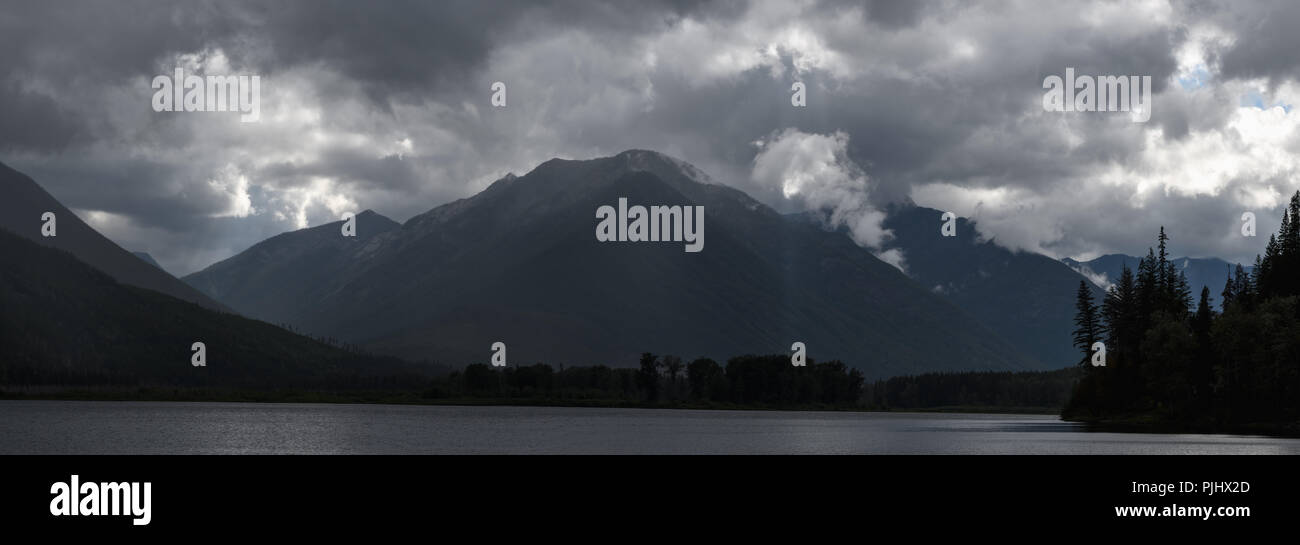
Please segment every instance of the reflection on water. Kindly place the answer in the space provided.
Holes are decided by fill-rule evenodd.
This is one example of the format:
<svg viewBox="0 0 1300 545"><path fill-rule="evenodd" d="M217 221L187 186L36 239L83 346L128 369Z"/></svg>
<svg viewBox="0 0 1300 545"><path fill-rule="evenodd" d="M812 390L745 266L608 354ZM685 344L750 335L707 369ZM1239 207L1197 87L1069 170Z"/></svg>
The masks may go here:
<svg viewBox="0 0 1300 545"><path fill-rule="evenodd" d="M508 453L855 454L1300 454L1300 439L1194 434L1095 433L1052 416L1032 415L665 410L543 407L483 407L298 404L27 401L0 401L0 453L61 454L250 454L273 453L337 454Z"/></svg>

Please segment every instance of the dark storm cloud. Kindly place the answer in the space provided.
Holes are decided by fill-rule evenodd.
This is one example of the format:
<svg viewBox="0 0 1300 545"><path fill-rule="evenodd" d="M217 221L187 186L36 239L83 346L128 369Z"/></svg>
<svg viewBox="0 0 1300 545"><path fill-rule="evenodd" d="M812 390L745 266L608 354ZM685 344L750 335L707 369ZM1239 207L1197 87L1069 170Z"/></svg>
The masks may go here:
<svg viewBox="0 0 1300 545"><path fill-rule="evenodd" d="M365 85L369 97L381 104L391 100L415 100L427 94L466 93L466 80L482 67L492 50L554 31L576 28L601 32L611 37L628 37L656 29L673 19L696 11L705 16L724 16L744 6L737 2L706 3L681 1L555 2L528 2L500 3L466 0L432 2L415 0L368 3L343 0L250 3L241 7L253 23L241 30L256 43L263 41L267 47L242 53L259 65L271 70L294 65L322 63Z"/></svg>
<svg viewBox="0 0 1300 545"><path fill-rule="evenodd" d="M1290 117L1240 107L1246 80L1263 79L1282 101L1299 74L1294 27L1300 16L1294 3L1136 2L753 1L699 2L324 2L125 2L5 2L0 15L0 160L27 171L73 209L97 212L98 227L133 250L149 250L174 272L187 273L277 232L336 219L340 212L372 208L399 221L447 201L471 194L510 170L521 174L550 156L584 158L644 147L672 154L784 211L808 204L785 196L779 180L755 171L756 158L781 138L802 139L811 154L844 145L846 184L868 180L873 205L910 199L980 215L986 234L1012 246L1066 255L1111 251L1140 252L1147 240L1134 235L1167 223L1191 244L1184 253L1244 258L1258 251L1222 234L1247 205L1259 208L1261 221L1277 212L1278 195L1295 190L1298 165L1283 162L1296 141L1273 135ZM263 122L243 125L219 114L156 114L148 108L150 78L181 63L263 76ZM1151 75L1157 100L1150 122L1139 126L1104 115L1044 114L1041 105L1043 77L1062 74L1067 66L1089 75ZM497 80L509 85L509 107L491 108L489 86ZM790 107L790 85L798 80L808 87L807 108ZM1191 85L1179 81L1203 64L1207 81Z"/></svg>
<svg viewBox="0 0 1300 545"><path fill-rule="evenodd" d="M6 103L40 111L50 111L49 96L22 91L18 83L34 77L57 87L97 86L137 76L153 77L172 54L221 47L233 65L275 72L292 66L322 64L364 85L367 95L378 104L443 92L468 92L464 81L483 64L491 50L556 29L584 28L624 37L650 31L688 12L722 18L744 7L740 2L705 3L681 1L650 2L638 1L611 2L499 3L464 0L434 2L415 0L369 3L344 0L159 2L148 0L124 0L120 2L49 2L20 0L6 4L0 20L0 80ZM75 130L68 115L51 121L48 134L19 139L6 130L5 138L29 147L64 146Z"/></svg>
<svg viewBox="0 0 1300 545"><path fill-rule="evenodd" d="M1300 56L1295 55L1300 48L1300 33L1295 31L1300 25L1300 4L1288 1L1267 0L1259 2L1234 3L1229 6L1202 7L1206 12L1240 33L1240 38L1222 52L1219 58L1224 76L1231 78L1263 78L1275 83L1300 76Z"/></svg>
<svg viewBox="0 0 1300 545"><path fill-rule="evenodd" d="M77 118L62 108L52 97L22 89L18 81L0 81L0 126L0 150L62 150L82 136Z"/></svg>
<svg viewBox="0 0 1300 545"><path fill-rule="evenodd" d="M880 26L896 28L913 26L921 19L922 13L937 6L939 2L923 0L827 0L820 3L821 7L833 10L838 13L843 13L852 8L858 8L857 14L867 20Z"/></svg>

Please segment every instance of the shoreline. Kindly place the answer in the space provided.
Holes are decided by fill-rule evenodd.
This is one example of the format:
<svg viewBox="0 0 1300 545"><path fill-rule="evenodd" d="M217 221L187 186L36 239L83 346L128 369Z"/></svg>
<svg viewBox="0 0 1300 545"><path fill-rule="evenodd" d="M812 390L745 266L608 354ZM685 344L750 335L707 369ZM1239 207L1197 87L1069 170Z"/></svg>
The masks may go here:
<svg viewBox="0 0 1300 545"><path fill-rule="evenodd" d="M110 389L64 389L41 392L24 392L0 388L0 400L99 401L218 402L243 403L308 403L461 406L565 407L753 411L836 412L990 414L1023 414L1060 416L1060 409L1048 407L961 406L890 408L861 406L791 405L747 405L702 401L676 401L659 403L631 402L625 400L564 398L427 397L417 392L349 392L192 390L168 388Z"/></svg>

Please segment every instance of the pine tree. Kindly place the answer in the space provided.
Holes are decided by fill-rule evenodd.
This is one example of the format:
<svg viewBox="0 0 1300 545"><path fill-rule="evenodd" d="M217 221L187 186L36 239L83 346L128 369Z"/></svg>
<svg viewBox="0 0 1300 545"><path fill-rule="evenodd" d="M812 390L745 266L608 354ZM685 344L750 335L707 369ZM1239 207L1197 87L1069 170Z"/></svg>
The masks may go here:
<svg viewBox="0 0 1300 545"><path fill-rule="evenodd" d="M1168 238L1162 225L1158 235L1158 262L1156 266L1157 282L1158 291L1163 292L1167 292L1172 285L1172 280L1174 276L1173 266L1170 262L1168 258L1167 246Z"/></svg>
<svg viewBox="0 0 1300 545"><path fill-rule="evenodd" d="M1262 257L1257 253L1255 260L1252 273L1246 273L1253 291L1256 300L1263 301L1266 297L1260 284L1260 271L1263 266Z"/></svg>
<svg viewBox="0 0 1300 545"><path fill-rule="evenodd" d="M1212 409L1212 393L1214 378L1214 368L1215 360L1212 333L1214 313L1208 286L1202 288L1196 312L1192 320L1192 329L1196 345L1196 351L1193 359L1188 382L1193 399L1192 403L1196 411L1204 413Z"/></svg>
<svg viewBox="0 0 1300 545"><path fill-rule="evenodd" d="M1299 272L1297 265L1300 260L1300 191L1292 198L1289 206L1284 214L1278 237L1278 259L1271 272L1271 277L1276 283L1278 289L1272 294L1286 296L1297 294L1293 280Z"/></svg>
<svg viewBox="0 0 1300 545"><path fill-rule="evenodd" d="M1157 260L1153 250L1149 247L1147 256L1139 261L1136 278L1138 317L1138 323L1134 324L1144 331L1149 317L1156 307L1156 303L1159 291L1159 274L1157 270Z"/></svg>
<svg viewBox="0 0 1300 545"><path fill-rule="evenodd" d="M1300 252L1300 191L1297 191L1290 200L1288 211L1291 220L1283 234L1284 241L1283 246L1284 253L1294 257Z"/></svg>
<svg viewBox="0 0 1300 545"><path fill-rule="evenodd" d="M1135 357L1136 349L1130 350L1132 329L1137 311L1137 296L1133 270L1123 263L1119 279L1108 291L1102 306L1102 314L1109 353L1115 354L1118 361L1127 361L1131 354Z"/></svg>
<svg viewBox="0 0 1300 545"><path fill-rule="evenodd" d="M1257 289L1262 296L1266 297L1271 296L1277 292L1276 283L1274 276L1272 272L1279 259L1280 246L1274 234L1270 234L1269 240L1262 260L1258 261L1254 273Z"/></svg>
<svg viewBox="0 0 1300 545"><path fill-rule="evenodd" d="M1074 337L1074 346L1081 349L1083 356L1078 365L1086 366L1092 353L1092 345L1100 339L1100 333L1099 310L1093 300L1092 294L1085 280L1081 280L1077 294L1077 312L1075 320L1076 328L1073 333Z"/></svg>
<svg viewBox="0 0 1300 545"><path fill-rule="evenodd" d="M1202 289L1198 306L1193 321L1193 330L1197 337L1198 341L1208 342L1211 327L1213 319L1213 312L1212 308L1209 288L1205 285Z"/></svg>
<svg viewBox="0 0 1300 545"><path fill-rule="evenodd" d="M1249 274L1247 274L1241 264L1236 264L1233 280L1233 291L1237 302L1247 308L1253 308L1255 299L1254 294L1254 286Z"/></svg>
<svg viewBox="0 0 1300 545"><path fill-rule="evenodd" d="M1185 316L1190 310L1192 302L1191 289L1185 273L1180 270L1172 285L1171 291L1174 297L1175 308L1171 309L1178 316Z"/></svg>

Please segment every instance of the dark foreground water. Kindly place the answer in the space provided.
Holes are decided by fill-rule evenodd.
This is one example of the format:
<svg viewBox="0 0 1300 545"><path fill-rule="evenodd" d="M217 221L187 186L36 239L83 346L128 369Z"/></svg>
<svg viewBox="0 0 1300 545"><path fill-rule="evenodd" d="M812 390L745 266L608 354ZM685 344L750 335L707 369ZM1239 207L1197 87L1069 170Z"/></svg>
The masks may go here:
<svg viewBox="0 0 1300 545"><path fill-rule="evenodd" d="M0 401L0 454L321 454L530 453L832 454L1300 454L1300 439L1220 435L1172 434L1092 433L1052 416L976 414L721 411L530 407L470 407L371 405L135 402Z"/></svg>

